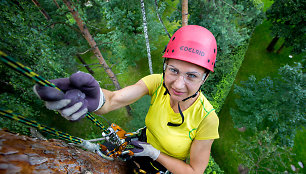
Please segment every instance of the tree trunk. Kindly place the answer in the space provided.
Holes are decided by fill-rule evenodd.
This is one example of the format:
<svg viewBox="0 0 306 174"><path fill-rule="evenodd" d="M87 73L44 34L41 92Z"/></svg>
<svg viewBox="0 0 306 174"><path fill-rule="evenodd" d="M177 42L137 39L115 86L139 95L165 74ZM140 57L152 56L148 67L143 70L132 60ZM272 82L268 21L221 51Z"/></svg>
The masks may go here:
<svg viewBox="0 0 306 174"><path fill-rule="evenodd" d="M56 0L53 0L53 1L57 7L57 8L61 8L60 7Z"/></svg>
<svg viewBox="0 0 306 174"><path fill-rule="evenodd" d="M81 62L87 70L89 73L93 75L94 73L94 72L86 63L82 57L78 54L76 55L77 57Z"/></svg>
<svg viewBox="0 0 306 174"><path fill-rule="evenodd" d="M143 18L143 25L145 38L146 42L147 52L148 58L148 62L149 66L150 74L153 74L152 62L151 58L150 47L148 34L147 27L147 23L145 11L144 1L142 0L141 1L141 6Z"/></svg>
<svg viewBox="0 0 306 174"><path fill-rule="evenodd" d="M63 0L63 1L66 5L71 13L76 22L84 37L90 45L93 52L98 59L100 64L101 64L107 74L112 81L116 89L117 90L121 89L120 85L116 76L111 69L107 64L102 55L94 39L89 32L88 28L86 26L83 22L79 14L72 5L70 1L68 0ZM127 111L128 115L131 115L131 109L129 105L125 107Z"/></svg>
<svg viewBox="0 0 306 174"><path fill-rule="evenodd" d="M268 53L269 52L273 52L274 51L274 47L279 39L279 37L277 36L275 36L270 43L267 48Z"/></svg>
<svg viewBox="0 0 306 174"><path fill-rule="evenodd" d="M117 90L121 89L120 85L115 74L113 73L111 69L107 64L102 55L95 41L89 32L88 28L86 26L82 20L79 14L76 10L75 7L72 6L71 2L67 0L63 0L63 1L66 5L71 13L76 22L84 37L92 48L93 52L98 59L100 64L102 65L105 71L108 75L109 77L112 81L114 85Z"/></svg>
<svg viewBox="0 0 306 174"><path fill-rule="evenodd" d="M158 11L158 7L157 0L155 0L155 4L157 16L160 22L164 28L165 31L169 38L170 40L171 37L165 26L161 17Z"/></svg>
<svg viewBox="0 0 306 174"><path fill-rule="evenodd" d="M42 8L37 0L32 0L33 3L37 6L39 10L47 20L48 20L52 19L50 17L44 9L45 8Z"/></svg>
<svg viewBox="0 0 306 174"><path fill-rule="evenodd" d="M279 54L281 52L285 45L285 44L284 42L278 50L277 49L277 54Z"/></svg>
<svg viewBox="0 0 306 174"><path fill-rule="evenodd" d="M182 0L182 26L187 26L188 24L188 0Z"/></svg>

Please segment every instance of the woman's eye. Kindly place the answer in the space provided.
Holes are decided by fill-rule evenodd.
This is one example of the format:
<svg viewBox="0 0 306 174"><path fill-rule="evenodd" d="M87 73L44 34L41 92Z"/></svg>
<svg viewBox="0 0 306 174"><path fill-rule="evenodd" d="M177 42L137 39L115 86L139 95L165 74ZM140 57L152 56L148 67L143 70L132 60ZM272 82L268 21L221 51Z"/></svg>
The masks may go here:
<svg viewBox="0 0 306 174"><path fill-rule="evenodd" d="M187 77L190 78L197 78L197 75L193 74L187 74Z"/></svg>
<svg viewBox="0 0 306 174"><path fill-rule="evenodd" d="M177 74L178 72L178 70L174 68L169 68L170 72L175 73Z"/></svg>

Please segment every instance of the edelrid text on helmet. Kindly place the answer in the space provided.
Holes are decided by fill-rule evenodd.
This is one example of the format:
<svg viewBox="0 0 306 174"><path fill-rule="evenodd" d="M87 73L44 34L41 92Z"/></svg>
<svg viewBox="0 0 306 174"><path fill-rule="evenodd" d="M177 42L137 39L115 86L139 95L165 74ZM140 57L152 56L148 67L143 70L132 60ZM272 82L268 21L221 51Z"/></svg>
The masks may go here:
<svg viewBox="0 0 306 174"><path fill-rule="evenodd" d="M176 31L170 40L168 44L165 52L163 56L165 58L170 58L184 61L192 63L205 68L211 71L214 71L214 65L216 60L217 50L217 46L215 38L211 32L205 28L200 26L194 25L188 25L183 27Z"/></svg>
<svg viewBox="0 0 306 174"><path fill-rule="evenodd" d="M180 50L186 51L190 51L189 52L203 56L205 56L205 55L204 51L198 50L194 48L191 48L190 46L190 48L186 46L182 46L181 45Z"/></svg>

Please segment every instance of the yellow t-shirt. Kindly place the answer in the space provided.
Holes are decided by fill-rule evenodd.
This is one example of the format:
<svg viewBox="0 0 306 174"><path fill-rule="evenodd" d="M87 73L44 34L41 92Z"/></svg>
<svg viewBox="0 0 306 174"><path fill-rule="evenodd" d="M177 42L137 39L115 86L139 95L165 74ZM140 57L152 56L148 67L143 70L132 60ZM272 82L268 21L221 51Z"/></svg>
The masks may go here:
<svg viewBox="0 0 306 174"><path fill-rule="evenodd" d="M142 78L149 90L149 94L151 97L151 104L145 120L147 128L147 142L160 151L168 155L179 159L184 160L188 157L193 139L202 140L215 139L219 138L218 132L219 120L212 106L203 94L201 92L197 99L187 110L183 111L184 118L185 120L183 124L177 127L169 126L166 124L169 122L180 124L182 120L180 114L174 112L170 105L170 95L164 95L166 89L162 85L163 81L162 74L154 74Z"/></svg>

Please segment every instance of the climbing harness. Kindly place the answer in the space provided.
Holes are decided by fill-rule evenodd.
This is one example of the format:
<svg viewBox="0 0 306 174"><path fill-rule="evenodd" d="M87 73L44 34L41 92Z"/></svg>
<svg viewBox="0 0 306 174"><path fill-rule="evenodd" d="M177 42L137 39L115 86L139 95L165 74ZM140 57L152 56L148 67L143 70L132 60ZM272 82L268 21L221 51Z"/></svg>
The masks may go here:
<svg viewBox="0 0 306 174"><path fill-rule="evenodd" d="M85 140L78 137L72 136L68 134L46 126L42 125L35 121L29 119L19 114L15 113L11 110L0 108L0 116L1 116L18 121L29 126L34 127L41 131L48 133L57 137L61 139L75 144L92 152L96 153L103 158L109 160L113 160L117 158L124 160L126 160L132 156L133 152L129 149L134 148L129 145L129 143L134 135L135 136L140 133L143 128L138 129L136 132L127 132L117 125L113 123L107 128L100 122L89 112L86 114L86 118L87 118L102 130L102 138L91 140ZM34 72L30 68L15 60L15 59L0 51L0 57L1 61L16 71L27 77L37 83L41 85L55 88L61 91L58 87L49 81L40 76ZM102 143L91 143L96 141L105 141Z"/></svg>

